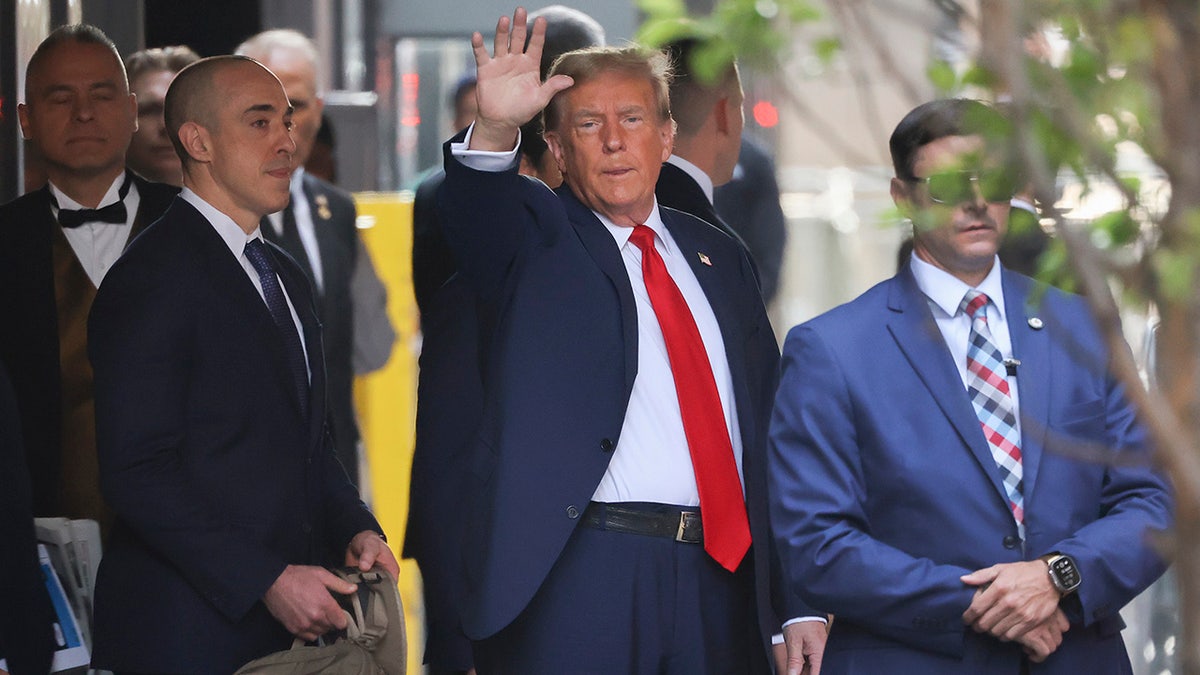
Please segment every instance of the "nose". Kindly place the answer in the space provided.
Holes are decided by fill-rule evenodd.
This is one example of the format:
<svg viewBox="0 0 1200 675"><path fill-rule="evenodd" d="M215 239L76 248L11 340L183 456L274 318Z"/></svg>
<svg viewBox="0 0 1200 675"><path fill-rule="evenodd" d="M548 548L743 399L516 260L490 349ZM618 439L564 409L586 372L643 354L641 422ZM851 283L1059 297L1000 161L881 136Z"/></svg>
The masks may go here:
<svg viewBox="0 0 1200 675"><path fill-rule="evenodd" d="M296 151L297 145L293 136L294 131L285 127L284 131L281 135L278 150L281 153L289 155L293 155Z"/></svg>
<svg viewBox="0 0 1200 675"><path fill-rule="evenodd" d="M77 97L74 112L74 116L79 121L87 121L95 118L95 107L93 102L90 97L85 95Z"/></svg>
<svg viewBox="0 0 1200 675"><path fill-rule="evenodd" d="M604 148L607 152L615 152L623 149L625 145L624 132L619 124L605 124L602 137Z"/></svg>
<svg viewBox="0 0 1200 675"><path fill-rule="evenodd" d="M971 181L971 199L963 205L966 209L978 212L986 211L989 202L984 198L979 180L976 179Z"/></svg>

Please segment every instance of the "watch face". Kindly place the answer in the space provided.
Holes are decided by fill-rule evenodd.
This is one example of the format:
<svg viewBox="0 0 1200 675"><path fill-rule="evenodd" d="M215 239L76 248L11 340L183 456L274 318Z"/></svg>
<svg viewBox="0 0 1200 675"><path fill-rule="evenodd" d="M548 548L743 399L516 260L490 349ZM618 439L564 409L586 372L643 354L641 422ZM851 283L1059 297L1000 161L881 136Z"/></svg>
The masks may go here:
<svg viewBox="0 0 1200 675"><path fill-rule="evenodd" d="M1057 584L1062 591L1067 592L1075 589L1081 582L1080 575L1072 559L1065 556L1058 556L1050 562L1051 571Z"/></svg>

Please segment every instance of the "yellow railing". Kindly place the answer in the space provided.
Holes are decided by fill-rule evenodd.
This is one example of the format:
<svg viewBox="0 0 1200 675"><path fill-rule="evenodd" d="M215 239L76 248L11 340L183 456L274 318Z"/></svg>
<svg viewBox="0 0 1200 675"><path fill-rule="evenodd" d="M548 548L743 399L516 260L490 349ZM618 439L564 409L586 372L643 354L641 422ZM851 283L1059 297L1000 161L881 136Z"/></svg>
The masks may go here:
<svg viewBox="0 0 1200 675"><path fill-rule="evenodd" d="M413 455L416 400L418 315L411 284L412 193L356 193L360 232L377 271L388 291L388 313L398 335L390 360L383 369L359 378L355 386L356 405L366 453L367 480L363 492L386 533L393 552L400 559L409 502L409 480ZM408 673L419 674L424 645L424 628L420 576L415 561L402 560L399 587L405 610L408 633Z"/></svg>

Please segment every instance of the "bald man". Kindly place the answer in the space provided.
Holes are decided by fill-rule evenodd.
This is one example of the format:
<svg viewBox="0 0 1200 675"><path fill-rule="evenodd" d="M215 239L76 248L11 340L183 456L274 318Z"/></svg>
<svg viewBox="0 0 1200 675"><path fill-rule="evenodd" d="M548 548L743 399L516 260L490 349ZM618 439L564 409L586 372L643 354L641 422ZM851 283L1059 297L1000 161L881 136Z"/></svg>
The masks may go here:
<svg viewBox="0 0 1200 675"><path fill-rule="evenodd" d="M331 594L354 591L320 566L346 564L368 569L377 562L394 574L399 571L379 526L336 461L326 423L322 336L309 283L293 260L260 236L259 221L286 204L296 145L291 136L292 111L279 80L259 63L244 57L225 56L202 60L180 72L166 94L166 124L183 166L184 189L165 215L139 238L113 268L95 302L89 325L90 353L95 370L101 486L118 519L100 569L96 593L95 667L133 673L230 673L249 660L288 647L294 635L308 641L346 622Z"/></svg>

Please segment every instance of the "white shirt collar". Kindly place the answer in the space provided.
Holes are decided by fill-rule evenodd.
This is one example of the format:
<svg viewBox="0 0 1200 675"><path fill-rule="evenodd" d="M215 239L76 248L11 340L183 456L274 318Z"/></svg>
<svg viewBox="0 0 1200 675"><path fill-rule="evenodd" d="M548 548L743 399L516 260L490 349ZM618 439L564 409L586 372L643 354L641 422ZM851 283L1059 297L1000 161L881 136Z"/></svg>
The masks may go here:
<svg viewBox="0 0 1200 675"><path fill-rule="evenodd" d="M260 229L256 227L249 235L228 216L214 207L188 188L184 187L180 193L180 197L196 208L210 223L236 258L241 259L243 255L246 244L253 239L262 239Z"/></svg>
<svg viewBox="0 0 1200 675"><path fill-rule="evenodd" d="M948 316L954 317L958 314L963 297L971 287L948 272L926 262L912 254L910 263L911 269L920 291ZM1005 320L1005 309L1001 275L1001 265L997 255L986 278L975 289L987 295L998 313L1000 319Z"/></svg>
<svg viewBox="0 0 1200 675"><path fill-rule="evenodd" d="M673 239L667 236L665 224L662 220L660 211L656 199L654 206L644 225L653 230L659 242L665 245L657 248L664 259L674 254L675 246ZM603 215L598 212L593 211L602 224L606 227L620 248L624 247L628 241L633 231L632 227L619 226Z"/></svg>
<svg viewBox="0 0 1200 675"><path fill-rule="evenodd" d="M710 205L714 202L714 188L712 180L704 171L694 164L678 155L673 154L668 158L667 163L671 164L681 169L697 182L706 196Z"/></svg>
<svg viewBox="0 0 1200 675"><path fill-rule="evenodd" d="M48 181L48 186L60 209L76 210L93 208L81 204L67 195L53 183ZM121 172L114 180L96 207L96 209L102 208L118 201L120 188L126 178L126 172Z"/></svg>
<svg viewBox="0 0 1200 675"><path fill-rule="evenodd" d="M290 191L293 196L303 196L303 188L304 166L299 166L294 169L290 179Z"/></svg>

